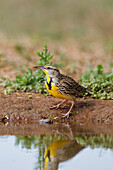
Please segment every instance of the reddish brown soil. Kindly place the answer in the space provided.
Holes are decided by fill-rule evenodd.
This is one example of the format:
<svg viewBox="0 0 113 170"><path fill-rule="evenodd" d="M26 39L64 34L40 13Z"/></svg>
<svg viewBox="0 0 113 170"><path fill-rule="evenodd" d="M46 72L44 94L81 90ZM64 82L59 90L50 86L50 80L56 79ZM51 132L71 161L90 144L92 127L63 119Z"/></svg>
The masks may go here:
<svg viewBox="0 0 113 170"><path fill-rule="evenodd" d="M113 123L113 101L100 100L89 98L85 98L77 99L76 102L75 107L72 112L72 113L68 119L66 118L62 118L61 115L66 113L68 110L70 106L70 102L67 102L64 106L64 108L59 108L58 110L54 109L51 110L49 106L57 104L62 101L61 100L50 96L39 94L35 94L31 93L27 94L23 94L15 94L7 95L1 94L0 97L0 114L1 120L6 115L7 115L10 122L28 122L26 123L38 122L38 121L46 118L50 118L53 123L55 122L59 122L66 123L66 122L71 123L75 123L80 122L78 123L89 122L97 122L110 124Z"/></svg>

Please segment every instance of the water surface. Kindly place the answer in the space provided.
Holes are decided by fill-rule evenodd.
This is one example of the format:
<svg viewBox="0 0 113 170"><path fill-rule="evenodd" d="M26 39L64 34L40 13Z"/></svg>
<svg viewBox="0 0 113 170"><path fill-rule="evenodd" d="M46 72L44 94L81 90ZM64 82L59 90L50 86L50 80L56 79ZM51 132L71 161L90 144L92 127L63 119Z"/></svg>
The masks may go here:
<svg viewBox="0 0 113 170"><path fill-rule="evenodd" d="M24 169L31 170L35 170L33 169L42 170L50 169L55 170L85 170L83 169L92 170L107 170L105 169L112 170L113 168L113 135L109 134L97 134L89 132L84 129L84 131L81 131L81 128L76 128L74 134L68 126L68 134L65 130L63 134L57 131L53 134L40 134L34 135L32 130L32 135L28 134L24 135L19 134L18 136L12 135L0 135L0 163L1 161L0 168L2 170L26 170ZM46 126L44 125L46 129ZM28 128L25 129L28 130Z"/></svg>

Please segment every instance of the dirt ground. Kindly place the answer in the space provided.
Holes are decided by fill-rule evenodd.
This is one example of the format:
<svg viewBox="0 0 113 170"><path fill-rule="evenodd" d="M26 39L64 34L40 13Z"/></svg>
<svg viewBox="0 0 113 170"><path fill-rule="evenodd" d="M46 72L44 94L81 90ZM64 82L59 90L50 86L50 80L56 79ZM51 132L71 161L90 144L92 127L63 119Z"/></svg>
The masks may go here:
<svg viewBox="0 0 113 170"><path fill-rule="evenodd" d="M61 100L53 97L41 94L36 94L30 93L20 94L15 94L7 95L1 94L0 97L0 114L1 120L5 116L7 116L10 122L25 122L30 123L37 122L44 119L44 120L48 118L50 119L52 123L58 122L67 123L65 122L71 123L75 123L90 122L112 124L113 122L113 101L100 100L89 98L85 98L77 99L75 105L75 109L74 107L72 113L68 119L66 118L62 118L62 116L61 115L66 113L69 109L71 103L69 102L68 101L65 105L64 103L64 108L54 109L50 110L51 105L59 104L57 103L61 102Z"/></svg>

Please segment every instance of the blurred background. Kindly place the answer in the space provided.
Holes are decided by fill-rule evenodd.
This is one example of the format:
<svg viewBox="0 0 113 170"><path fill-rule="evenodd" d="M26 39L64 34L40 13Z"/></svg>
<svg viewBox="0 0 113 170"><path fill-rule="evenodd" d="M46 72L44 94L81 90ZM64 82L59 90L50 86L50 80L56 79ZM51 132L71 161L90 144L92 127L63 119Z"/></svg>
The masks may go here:
<svg viewBox="0 0 113 170"><path fill-rule="evenodd" d="M55 55L53 61L61 64L65 62L64 66L68 66L63 68L64 72L71 74L77 78L83 73L90 67L94 67L98 64L103 64L106 71L112 71L113 63L112 59L113 57L113 1L111 0L67 0L63 1L59 0L55 1L51 0L11 0L9 1L5 0L1 0L0 3L0 61L1 59L0 69L2 66L2 70L1 74L5 76L5 74L10 72L9 77L14 77L11 69L13 66L13 69L24 70L31 65L29 64L38 60L34 53L34 51L43 49L43 45L46 43L49 49ZM10 69L5 67L7 62L11 67ZM84 66L81 69L81 65Z"/></svg>
<svg viewBox="0 0 113 170"><path fill-rule="evenodd" d="M19 0L21 1L15 0L6 1L8 0L2 0L0 3L0 29L1 33L5 34L9 38L13 38L23 36L28 36L32 39L36 39L37 41L41 39L53 39L57 40L67 38L71 38L76 39L81 38L82 40L86 38L89 40L98 40L102 39L103 40L112 39L113 33L113 0L84 0L86 1L78 0L67 0L63 1L57 0L58 1L48 0Z"/></svg>

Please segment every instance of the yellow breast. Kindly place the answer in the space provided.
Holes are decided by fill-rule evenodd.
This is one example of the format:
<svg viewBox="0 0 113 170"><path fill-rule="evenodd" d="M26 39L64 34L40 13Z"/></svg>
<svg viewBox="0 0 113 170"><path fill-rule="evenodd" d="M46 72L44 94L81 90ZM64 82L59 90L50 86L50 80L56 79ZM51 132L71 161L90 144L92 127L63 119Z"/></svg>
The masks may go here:
<svg viewBox="0 0 113 170"><path fill-rule="evenodd" d="M52 83L49 76L47 76L47 82L45 84L47 89L50 94L57 98L68 100L72 100L72 97L68 95L61 94L59 88L56 86L55 86L53 82Z"/></svg>

